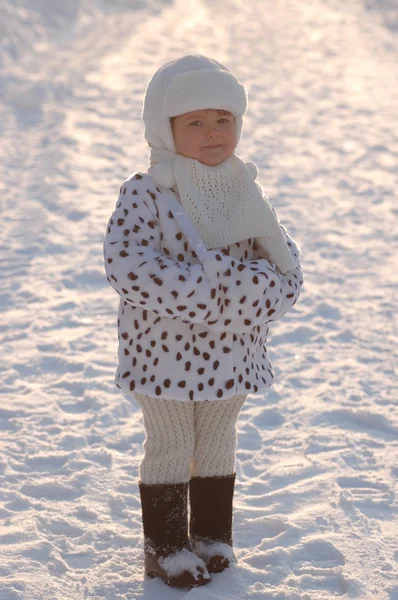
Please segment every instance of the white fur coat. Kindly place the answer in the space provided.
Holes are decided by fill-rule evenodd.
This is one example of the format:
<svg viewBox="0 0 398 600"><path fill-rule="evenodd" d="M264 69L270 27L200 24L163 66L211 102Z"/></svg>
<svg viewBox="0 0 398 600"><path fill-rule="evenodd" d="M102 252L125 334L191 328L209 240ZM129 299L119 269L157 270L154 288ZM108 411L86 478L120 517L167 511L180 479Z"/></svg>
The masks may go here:
<svg viewBox="0 0 398 600"><path fill-rule="evenodd" d="M226 399L237 394L256 393L273 384L274 377L265 346L270 322L282 317L297 301L303 281L298 248L282 226L296 267L284 275L276 271L265 258L261 258L261 249L254 238L217 250L210 250L203 266L190 246L168 207L166 194L162 193L149 174L137 172L123 182L115 209L108 222L104 242L104 259L108 281L120 296L118 319L118 365L115 377L116 386L128 394L135 392L155 397L185 401Z"/></svg>

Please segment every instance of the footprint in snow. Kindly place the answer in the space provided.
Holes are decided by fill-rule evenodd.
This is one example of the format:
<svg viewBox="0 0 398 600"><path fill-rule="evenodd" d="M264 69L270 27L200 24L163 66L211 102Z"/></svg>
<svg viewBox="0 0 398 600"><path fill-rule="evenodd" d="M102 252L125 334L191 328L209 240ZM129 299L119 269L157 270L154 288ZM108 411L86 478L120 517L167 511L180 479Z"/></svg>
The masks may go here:
<svg viewBox="0 0 398 600"><path fill-rule="evenodd" d="M347 507L354 506L363 512L381 508L383 509L390 508L394 500L394 492L390 489L388 485L382 482L373 482L360 477L341 477L336 480L341 489L340 498L340 505Z"/></svg>
<svg viewBox="0 0 398 600"><path fill-rule="evenodd" d="M247 518L246 513L240 513L240 511L236 511L235 522L235 546L239 547L255 549L256 553L274 546L283 544L288 537L288 543L291 543L292 539L291 535L294 529L291 529L288 523L276 518L261 516L259 517ZM254 566L258 566L250 561L252 560L256 561L256 555L255 555L246 561Z"/></svg>
<svg viewBox="0 0 398 600"><path fill-rule="evenodd" d="M342 572L342 567L345 563L345 557L331 542L321 539L315 539L304 543L298 547L291 553L292 559L292 571L300 580L302 591L318 591L327 592L329 596L344 595L347 591Z"/></svg>

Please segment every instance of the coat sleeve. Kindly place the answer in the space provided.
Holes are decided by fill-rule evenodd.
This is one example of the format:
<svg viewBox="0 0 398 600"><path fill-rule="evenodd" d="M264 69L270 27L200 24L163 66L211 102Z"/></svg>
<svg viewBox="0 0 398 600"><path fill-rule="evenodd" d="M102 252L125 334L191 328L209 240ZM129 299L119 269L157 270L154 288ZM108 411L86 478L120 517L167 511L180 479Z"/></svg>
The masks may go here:
<svg viewBox="0 0 398 600"><path fill-rule="evenodd" d="M163 317L179 318L187 322L200 324L217 331L250 332L255 326L270 319L282 301L280 285L277 285L276 273L266 260L258 260L242 262L215 251L210 251L203 265L172 261L160 252L160 229L156 214L156 207L141 176L135 176L122 183L116 207L108 222L103 247L106 273L108 281L124 301L132 305L150 310Z"/></svg>
<svg viewBox="0 0 398 600"><path fill-rule="evenodd" d="M274 315L280 312L284 299L284 290L275 268L266 259L259 259L244 261L237 261L228 257L229 263L228 267L220 260L220 254L216 254L216 261L218 258L220 266L218 270L216 265L211 265L214 274L221 283L221 288L226 296L222 307L223 323L223 329L228 326L226 330L237 332L244 332L250 330L255 326L264 324L272 320Z"/></svg>
<svg viewBox="0 0 398 600"><path fill-rule="evenodd" d="M300 262L300 250L293 239L291 238L286 229L280 222L280 221L273 208L274 213L277 217L280 226L284 234L291 254L295 264L295 268L283 274L277 269L275 265L271 265L275 272L281 291L281 300L276 310L271 316L270 321L274 321L279 319L285 315L295 304L299 298L303 282L303 275ZM261 248L258 252L258 257L263 256L264 252Z"/></svg>
<svg viewBox="0 0 398 600"><path fill-rule="evenodd" d="M160 229L153 201L147 192L141 176L137 175L122 184L115 209L108 222L103 247L106 273L109 283L126 303L150 310L163 317L180 318L187 321L204 324L219 313L219 291L215 282L208 278L202 266L198 264L188 265L182 262L174 262L160 252Z"/></svg>

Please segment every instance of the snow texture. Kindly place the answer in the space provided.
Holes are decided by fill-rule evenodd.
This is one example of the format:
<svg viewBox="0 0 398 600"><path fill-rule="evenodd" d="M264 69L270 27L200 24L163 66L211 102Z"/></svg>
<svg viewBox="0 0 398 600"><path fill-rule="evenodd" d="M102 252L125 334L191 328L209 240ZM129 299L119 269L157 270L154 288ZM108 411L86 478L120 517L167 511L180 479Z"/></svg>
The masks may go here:
<svg viewBox="0 0 398 600"><path fill-rule="evenodd" d="M2 225L0 247L1 283L0 362L0 600L148 600L190 598L212 600L330 600L334 598L398 600L397 230L398 148L397 7L396 0L251 0L136 0L35 0L3 0L0 6L0 186ZM201 588L178 590L143 576L143 538L137 479L145 435L140 410L114 387L118 298L105 279L102 252L104 227L115 204L121 182L134 171L148 168L148 153L140 117L146 81L162 63L195 51L224 62L249 89L249 106L238 156L258 163L260 184L300 248L305 281L300 300L291 312L273 325L268 346L277 382L265 395L249 395L238 421L234 539L238 562Z"/></svg>

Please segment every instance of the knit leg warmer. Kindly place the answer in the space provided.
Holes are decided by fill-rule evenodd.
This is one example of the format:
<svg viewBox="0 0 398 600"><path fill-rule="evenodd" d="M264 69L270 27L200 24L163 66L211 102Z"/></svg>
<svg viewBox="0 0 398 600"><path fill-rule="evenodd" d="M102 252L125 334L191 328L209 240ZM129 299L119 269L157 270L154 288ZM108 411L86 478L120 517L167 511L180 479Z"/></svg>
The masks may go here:
<svg viewBox="0 0 398 600"><path fill-rule="evenodd" d="M236 443L236 423L241 409L248 395L237 395L229 399L206 402L195 402L195 411L194 415L195 427L195 441L194 456L191 467L191 474L196 477L209 477L231 475L235 469Z"/></svg>
<svg viewBox="0 0 398 600"><path fill-rule="evenodd" d="M155 484L166 483L171 484L187 482L191 479L190 464L192 460L194 448L194 406L192 402L185 402L174 400L153 398L149 396L140 394L134 394L135 398L142 409L146 434L146 439L143 446L145 454L140 466L140 479L145 484Z"/></svg>
<svg viewBox="0 0 398 600"><path fill-rule="evenodd" d="M142 410L146 432L146 439L143 446L145 454L140 466L140 479L144 484L177 483L188 482L192 476L202 477L231 475L235 469L236 439L236 422L247 395L238 395L226 400L186 402L156 398L141 394L133 394Z"/></svg>

